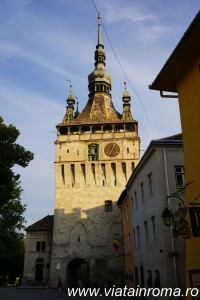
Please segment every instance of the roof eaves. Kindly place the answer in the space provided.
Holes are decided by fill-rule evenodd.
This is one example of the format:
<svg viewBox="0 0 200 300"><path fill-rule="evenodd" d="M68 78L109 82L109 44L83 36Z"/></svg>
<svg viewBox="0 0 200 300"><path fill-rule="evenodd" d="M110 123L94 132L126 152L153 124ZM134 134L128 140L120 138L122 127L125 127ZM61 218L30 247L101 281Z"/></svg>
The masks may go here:
<svg viewBox="0 0 200 300"><path fill-rule="evenodd" d="M130 177L126 185L126 189L128 189L130 187L133 180L144 163L148 158L155 150L155 148L158 144L158 146L163 145L183 145L183 140L167 139L162 139L158 140L152 140L147 148L138 164ZM174 137L176 136L175 134Z"/></svg>
<svg viewBox="0 0 200 300"><path fill-rule="evenodd" d="M52 231L53 229L54 215L47 215L47 216L30 225L26 228L25 227L25 231Z"/></svg>
<svg viewBox="0 0 200 300"><path fill-rule="evenodd" d="M117 205L120 206L123 202L124 201L126 196L127 196L127 189L123 190L117 202Z"/></svg>

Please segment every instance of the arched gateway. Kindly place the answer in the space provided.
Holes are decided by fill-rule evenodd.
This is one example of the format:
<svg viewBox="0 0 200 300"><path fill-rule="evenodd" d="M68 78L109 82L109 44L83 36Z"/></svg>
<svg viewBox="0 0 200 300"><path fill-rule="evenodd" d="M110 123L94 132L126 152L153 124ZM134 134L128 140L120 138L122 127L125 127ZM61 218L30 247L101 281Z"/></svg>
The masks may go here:
<svg viewBox="0 0 200 300"><path fill-rule="evenodd" d="M67 282L66 282L68 287L86 287L90 285L90 270L89 265L87 261L81 258L75 258L68 263L66 271L67 272L66 277Z"/></svg>

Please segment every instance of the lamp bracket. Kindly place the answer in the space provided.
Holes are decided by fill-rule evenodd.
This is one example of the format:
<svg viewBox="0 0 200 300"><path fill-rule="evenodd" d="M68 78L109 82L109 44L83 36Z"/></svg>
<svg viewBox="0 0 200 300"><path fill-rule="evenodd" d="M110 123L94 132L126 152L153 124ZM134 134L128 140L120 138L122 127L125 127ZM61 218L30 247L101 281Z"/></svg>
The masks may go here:
<svg viewBox="0 0 200 300"><path fill-rule="evenodd" d="M183 199L181 198L185 196L185 187L181 189L180 189L174 193L166 197L168 198L166 200L170 198L175 198L179 200L180 200L182 205L185 206L184 203Z"/></svg>

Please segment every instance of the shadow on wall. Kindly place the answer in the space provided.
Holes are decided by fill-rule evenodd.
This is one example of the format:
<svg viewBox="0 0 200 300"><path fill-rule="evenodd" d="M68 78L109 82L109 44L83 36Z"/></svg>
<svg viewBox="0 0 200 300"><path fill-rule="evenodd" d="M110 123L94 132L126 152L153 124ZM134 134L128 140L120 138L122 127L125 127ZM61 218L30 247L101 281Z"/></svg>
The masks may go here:
<svg viewBox="0 0 200 300"><path fill-rule="evenodd" d="M105 282L122 284L124 271L124 260L123 249L124 245L120 241L118 250L113 248L113 239L123 240L120 211L116 204L111 201L108 204L105 200L105 205L103 205L85 210L81 210L81 207L73 208L71 213L65 213L65 209L55 209L54 214L54 228L51 265L51 274L50 278L53 286L59 277L61 277L64 285L71 287L88 286L103 286Z"/></svg>

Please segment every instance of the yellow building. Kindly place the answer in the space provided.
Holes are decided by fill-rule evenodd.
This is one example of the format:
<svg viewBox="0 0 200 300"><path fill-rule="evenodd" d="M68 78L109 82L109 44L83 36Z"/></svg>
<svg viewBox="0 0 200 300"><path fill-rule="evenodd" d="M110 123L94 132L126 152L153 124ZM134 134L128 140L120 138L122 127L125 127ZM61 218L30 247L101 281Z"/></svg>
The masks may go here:
<svg viewBox="0 0 200 300"><path fill-rule="evenodd" d="M186 277L187 287L200 287L200 205L200 159L199 155L200 151L200 69L200 11L198 13L189 27L154 81L150 86L151 89L160 91L161 97L168 98L177 97L179 101L180 113L183 133L184 153L185 166L186 186L186 204L190 211L190 220L188 219L192 228L192 237L186 241ZM169 94L168 92L172 92L174 94Z"/></svg>

